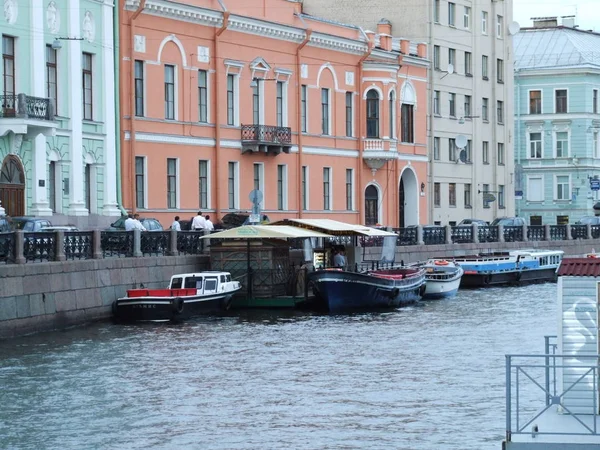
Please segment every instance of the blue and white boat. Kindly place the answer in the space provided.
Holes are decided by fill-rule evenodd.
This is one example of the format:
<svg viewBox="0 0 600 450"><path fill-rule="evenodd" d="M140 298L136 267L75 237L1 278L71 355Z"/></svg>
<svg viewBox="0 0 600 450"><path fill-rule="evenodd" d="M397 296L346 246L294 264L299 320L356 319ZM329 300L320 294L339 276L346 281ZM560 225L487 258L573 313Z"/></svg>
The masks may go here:
<svg viewBox="0 0 600 450"><path fill-rule="evenodd" d="M361 272L352 272L339 269L327 269L309 273L308 277L315 295L316 306L335 313L359 310L374 310L388 308L393 308L416 302L421 298L425 288L425 269L418 267L398 267L389 269L383 269Z"/></svg>
<svg viewBox="0 0 600 450"><path fill-rule="evenodd" d="M423 299L438 299L455 296L459 288L464 271L461 267L448 260L438 259L428 261L423 266L425 270L426 287L423 295Z"/></svg>
<svg viewBox="0 0 600 450"><path fill-rule="evenodd" d="M562 259L564 251L558 250L519 250L502 253L483 254L472 256L457 257L453 259L454 263L460 266L464 271L461 281L460 287L480 287L492 285L514 284L550 281L556 281L556 272Z"/></svg>

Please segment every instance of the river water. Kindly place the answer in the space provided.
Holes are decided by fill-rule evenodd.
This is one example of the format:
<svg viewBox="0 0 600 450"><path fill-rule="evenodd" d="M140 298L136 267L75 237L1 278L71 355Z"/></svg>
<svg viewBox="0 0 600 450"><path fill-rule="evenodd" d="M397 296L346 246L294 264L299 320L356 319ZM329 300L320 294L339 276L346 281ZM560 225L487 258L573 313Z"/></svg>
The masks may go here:
<svg viewBox="0 0 600 450"><path fill-rule="evenodd" d="M455 299L427 302L386 313L332 316L287 311L238 314L230 317L201 319L175 325L117 325L106 322L80 328L0 341L0 448L31 449L375 449L498 449L505 433L505 354L543 352L543 335L556 334L556 284L543 285L461 291Z"/></svg>

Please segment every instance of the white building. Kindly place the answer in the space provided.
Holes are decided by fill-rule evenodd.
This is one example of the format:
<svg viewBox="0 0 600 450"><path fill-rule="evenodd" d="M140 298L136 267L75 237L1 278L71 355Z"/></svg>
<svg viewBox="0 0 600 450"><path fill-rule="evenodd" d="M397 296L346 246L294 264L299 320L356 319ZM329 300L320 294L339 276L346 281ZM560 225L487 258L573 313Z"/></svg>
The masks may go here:
<svg viewBox="0 0 600 450"><path fill-rule="evenodd" d="M475 218L491 221L498 216L514 216L513 108L513 75L512 36L518 29L512 24L512 1L433 0L420 2L404 0L303 0L304 12L361 26L373 31L382 18L389 20L398 35L428 44L432 69L429 75L429 155L430 159L428 195L429 205L429 222L443 225L456 223L465 218ZM467 140L463 151L456 147L463 139Z"/></svg>

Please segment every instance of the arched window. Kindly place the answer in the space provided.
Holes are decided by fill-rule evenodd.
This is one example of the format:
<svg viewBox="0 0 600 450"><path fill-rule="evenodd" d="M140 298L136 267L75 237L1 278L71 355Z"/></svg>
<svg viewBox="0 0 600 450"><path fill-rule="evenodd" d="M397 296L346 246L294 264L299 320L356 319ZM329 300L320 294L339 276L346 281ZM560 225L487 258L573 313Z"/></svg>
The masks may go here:
<svg viewBox="0 0 600 450"><path fill-rule="evenodd" d="M377 188L373 185L368 185L365 191L365 223L367 226L374 225L378 223L379 214L378 207L378 192Z"/></svg>
<svg viewBox="0 0 600 450"><path fill-rule="evenodd" d="M389 134L390 138L393 139L395 138L396 109L395 106L395 93L396 92L392 91L389 94L389 130L390 128Z"/></svg>
<svg viewBox="0 0 600 450"><path fill-rule="evenodd" d="M377 91L372 88L367 94L366 98L367 106L366 110L367 114L367 138L379 138L379 95Z"/></svg>

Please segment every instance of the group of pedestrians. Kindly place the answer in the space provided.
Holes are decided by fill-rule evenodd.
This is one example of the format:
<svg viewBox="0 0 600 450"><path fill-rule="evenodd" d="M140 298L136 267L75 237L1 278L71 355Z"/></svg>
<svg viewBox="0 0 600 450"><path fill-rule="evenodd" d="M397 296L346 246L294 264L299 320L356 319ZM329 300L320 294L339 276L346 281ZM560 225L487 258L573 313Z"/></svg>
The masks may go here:
<svg viewBox="0 0 600 450"><path fill-rule="evenodd" d="M198 211L198 214L192 219L190 227L192 231L214 231L214 226L211 220L209 215L203 215L202 211ZM179 222L180 218L179 216L175 216L175 219L171 226L171 230L181 231L181 226Z"/></svg>
<svg viewBox="0 0 600 450"><path fill-rule="evenodd" d="M135 213L137 214L128 214L128 216L124 223L125 227L125 231L130 231L136 229L138 229L142 231L147 231L146 229L139 220L139 214Z"/></svg>

